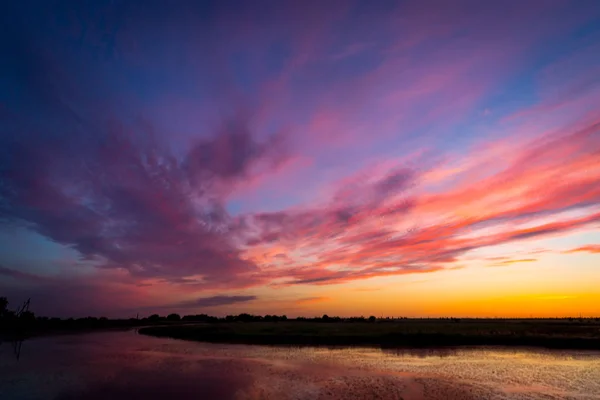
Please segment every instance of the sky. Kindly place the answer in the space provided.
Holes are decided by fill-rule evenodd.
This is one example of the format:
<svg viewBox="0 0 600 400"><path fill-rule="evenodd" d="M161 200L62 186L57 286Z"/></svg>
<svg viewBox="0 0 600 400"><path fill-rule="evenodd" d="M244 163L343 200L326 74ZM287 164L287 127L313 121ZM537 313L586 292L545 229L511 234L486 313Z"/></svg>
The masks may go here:
<svg viewBox="0 0 600 400"><path fill-rule="evenodd" d="M600 2L596 1L300 1L27 1L2 3L0 17L0 296L7 296L13 308L28 298L37 315L129 317L171 313L223 315L245 313L297 316L335 315L500 317L600 316Z"/></svg>

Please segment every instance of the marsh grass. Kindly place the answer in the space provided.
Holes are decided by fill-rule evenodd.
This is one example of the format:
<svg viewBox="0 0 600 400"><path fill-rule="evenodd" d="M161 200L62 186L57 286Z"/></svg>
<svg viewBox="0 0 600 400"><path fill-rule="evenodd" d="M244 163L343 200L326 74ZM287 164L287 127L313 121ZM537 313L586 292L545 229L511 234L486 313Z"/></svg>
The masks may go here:
<svg viewBox="0 0 600 400"><path fill-rule="evenodd" d="M553 348L567 348L600 349L600 322L592 320L573 321L565 320L465 320L455 321L431 319L405 319L391 322L384 321L370 322L341 322L329 323L306 321L264 322L223 322L211 324L199 324L184 326L147 327L139 330L141 334L164 337L211 342L284 345L400 346L449 346L472 345L538 346Z"/></svg>

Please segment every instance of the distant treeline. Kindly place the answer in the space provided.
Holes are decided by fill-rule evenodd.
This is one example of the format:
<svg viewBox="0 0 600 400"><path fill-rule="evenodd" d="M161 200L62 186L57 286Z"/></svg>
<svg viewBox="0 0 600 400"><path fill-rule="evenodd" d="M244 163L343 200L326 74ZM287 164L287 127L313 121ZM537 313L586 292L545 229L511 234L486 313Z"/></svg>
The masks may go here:
<svg viewBox="0 0 600 400"><path fill-rule="evenodd" d="M147 317L122 319L110 319L103 317L70 318L66 319L43 317L38 317L24 305L14 310L8 308L9 303L6 297L0 297L0 331L21 331L32 333L49 331L106 329L135 327L153 325L164 325L196 323L264 322L278 322L289 321L327 323L358 322L379 323L421 320L422 321L444 321L456 323L468 321L481 321L485 320L504 321L519 321L525 319L510 318L425 318L358 316L360 317L344 317L323 315L319 317L305 317L289 318L285 315L254 315L246 313L218 317L205 314L194 314L181 316L175 313L162 316L158 314L153 314ZM537 320L550 320L576 322L595 321L600 322L600 318L571 318L541 318ZM534 320L537 318L527 318L527 320Z"/></svg>
<svg viewBox="0 0 600 400"><path fill-rule="evenodd" d="M166 316L167 317L162 317L157 314L154 314L147 318L149 322L168 321L200 322L217 322L221 321L228 322L250 322L265 321L269 322L286 321L288 320L287 316L283 315L282 316L272 315L258 316L245 313L237 315L229 315L225 317L217 317L204 314L186 315L182 317L178 314L173 313Z"/></svg>

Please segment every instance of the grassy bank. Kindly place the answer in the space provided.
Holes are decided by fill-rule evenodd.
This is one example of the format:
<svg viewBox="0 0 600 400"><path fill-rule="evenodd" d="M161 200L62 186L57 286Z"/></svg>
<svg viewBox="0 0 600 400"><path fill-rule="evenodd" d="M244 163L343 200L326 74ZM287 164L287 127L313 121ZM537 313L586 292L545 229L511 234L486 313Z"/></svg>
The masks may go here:
<svg viewBox="0 0 600 400"><path fill-rule="evenodd" d="M163 337L210 342L274 345L290 345L393 346L427 347L442 346L498 345L513 346L534 346L552 348L579 349L600 349L600 323L593 321L576 322L565 320L462 320L458 323L445 320L414 320L408 319L394 322L348 322L326 323L297 321L275 322L228 322L182 326L147 327L139 330L141 334Z"/></svg>

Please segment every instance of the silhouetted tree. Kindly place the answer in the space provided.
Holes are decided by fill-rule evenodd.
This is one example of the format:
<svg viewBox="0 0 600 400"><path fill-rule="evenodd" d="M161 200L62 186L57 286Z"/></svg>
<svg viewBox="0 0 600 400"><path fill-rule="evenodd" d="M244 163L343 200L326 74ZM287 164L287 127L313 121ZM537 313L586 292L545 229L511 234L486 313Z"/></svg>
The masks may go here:
<svg viewBox="0 0 600 400"><path fill-rule="evenodd" d="M253 322L262 321L265 319L261 316L257 316L245 313L243 313L233 317L234 321L247 322ZM225 319L228 320L228 318Z"/></svg>
<svg viewBox="0 0 600 400"><path fill-rule="evenodd" d="M167 320L170 321L180 321L181 319L180 315L175 313L174 313L167 315Z"/></svg>
<svg viewBox="0 0 600 400"><path fill-rule="evenodd" d="M368 320L370 321L368 322L374 322L376 321L376 317L374 316L370 316Z"/></svg>
<svg viewBox="0 0 600 400"><path fill-rule="evenodd" d="M29 311L24 311L20 314L19 319L20 321L24 323L28 323L29 324L35 322L35 316L33 312Z"/></svg>
<svg viewBox="0 0 600 400"><path fill-rule="evenodd" d="M154 314L147 318L151 322L156 322L160 320L160 316L158 314Z"/></svg>
<svg viewBox="0 0 600 400"><path fill-rule="evenodd" d="M8 309L8 306L9 302L6 297L0 297L0 320L11 320L15 318L15 312L11 310Z"/></svg>
<svg viewBox="0 0 600 400"><path fill-rule="evenodd" d="M0 297L0 317L4 316L7 311L7 308L9 303L6 297Z"/></svg>
<svg viewBox="0 0 600 400"><path fill-rule="evenodd" d="M209 322L217 322L219 318L212 316L210 316L206 314L199 314L197 315L186 315L182 317L182 321L190 321Z"/></svg>

